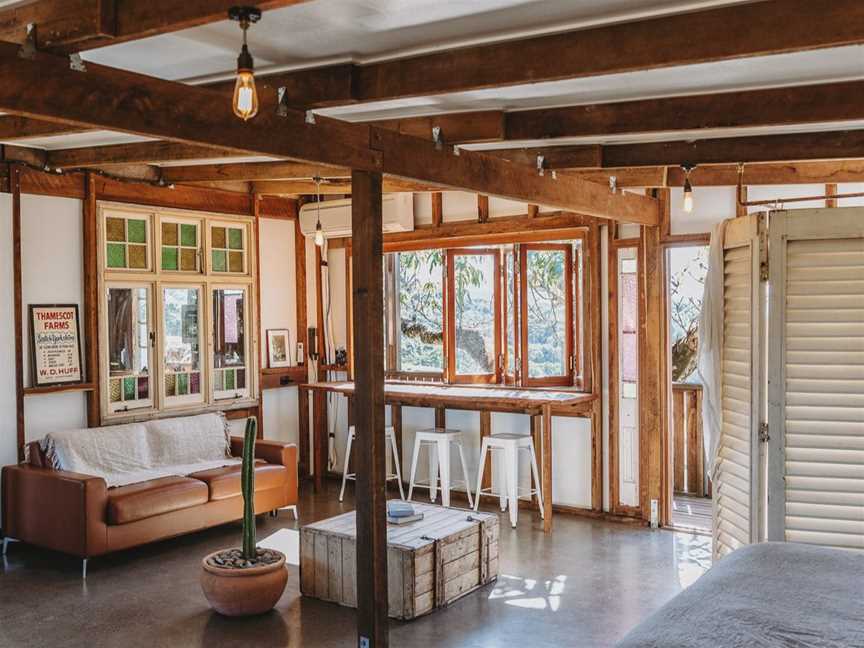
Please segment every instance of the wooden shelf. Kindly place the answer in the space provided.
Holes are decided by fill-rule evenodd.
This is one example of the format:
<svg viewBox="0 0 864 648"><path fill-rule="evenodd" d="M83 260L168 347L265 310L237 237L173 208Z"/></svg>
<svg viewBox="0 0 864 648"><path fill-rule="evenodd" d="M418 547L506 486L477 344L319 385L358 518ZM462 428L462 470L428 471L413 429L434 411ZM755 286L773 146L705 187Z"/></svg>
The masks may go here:
<svg viewBox="0 0 864 648"><path fill-rule="evenodd" d="M262 369L262 375L261 386L263 390L280 388L305 383L308 379L308 367L305 365L291 367Z"/></svg>
<svg viewBox="0 0 864 648"><path fill-rule="evenodd" d="M40 395L65 392L73 392L77 391L86 392L90 392L95 390L95 385L91 383L78 383L74 384L49 386L41 386L25 388L23 391L24 396Z"/></svg>

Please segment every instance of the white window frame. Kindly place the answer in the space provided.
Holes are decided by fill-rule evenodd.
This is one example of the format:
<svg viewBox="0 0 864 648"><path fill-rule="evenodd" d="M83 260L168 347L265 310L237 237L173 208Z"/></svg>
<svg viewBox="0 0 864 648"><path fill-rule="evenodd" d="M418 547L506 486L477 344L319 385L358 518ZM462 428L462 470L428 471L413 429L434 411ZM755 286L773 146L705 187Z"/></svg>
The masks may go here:
<svg viewBox="0 0 864 648"><path fill-rule="evenodd" d="M212 397L214 401L220 401L244 398L249 396L250 388L250 366L251 362L250 353L250 343L251 331L248 330L250 318L250 286L240 284L211 284L208 289L209 305L208 314L209 318L208 342L210 349L210 363L215 366L215 325L213 307L215 303L214 294L216 290L238 290L243 291L243 321L246 328L244 332L244 364L240 367L217 368L211 365L210 372L212 389ZM237 369L242 368L246 374L245 387L241 389L223 390L217 391L215 375L217 371L224 371L228 369Z"/></svg>
<svg viewBox="0 0 864 648"><path fill-rule="evenodd" d="M97 212L98 245L97 249L100 331L100 372L101 416L104 423L148 419L187 413L240 409L257 406L260 390L258 371L260 361L259 330L257 307L257 266L254 217L241 216L103 202L99 202ZM151 334L150 369L151 373L150 406L126 411L110 407L109 398L107 306L107 286L116 287L149 287L151 300L149 311ZM166 398L164 391L163 290L171 287L200 288L199 316L201 395ZM246 386L244 390L234 390L231 397L217 398L213 391L213 352L212 291L217 288L245 289L244 312L246 327ZM105 220L109 216L141 218L147 220L149 269L122 269L106 267L107 248ZM199 272L161 270L161 225L162 221L196 223L199 227ZM244 273L211 273L211 226L242 228L243 235Z"/></svg>

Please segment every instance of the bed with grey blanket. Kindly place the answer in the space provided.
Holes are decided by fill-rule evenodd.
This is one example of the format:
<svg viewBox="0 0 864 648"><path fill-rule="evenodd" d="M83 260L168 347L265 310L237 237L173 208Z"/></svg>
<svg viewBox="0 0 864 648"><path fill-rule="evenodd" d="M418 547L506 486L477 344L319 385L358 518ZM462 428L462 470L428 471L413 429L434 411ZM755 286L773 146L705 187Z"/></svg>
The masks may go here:
<svg viewBox="0 0 864 648"><path fill-rule="evenodd" d="M618 644L618 648L765 648L769 647L808 648L864 648L864 554L789 543L765 543L741 548L721 560L696 582L635 628Z"/></svg>

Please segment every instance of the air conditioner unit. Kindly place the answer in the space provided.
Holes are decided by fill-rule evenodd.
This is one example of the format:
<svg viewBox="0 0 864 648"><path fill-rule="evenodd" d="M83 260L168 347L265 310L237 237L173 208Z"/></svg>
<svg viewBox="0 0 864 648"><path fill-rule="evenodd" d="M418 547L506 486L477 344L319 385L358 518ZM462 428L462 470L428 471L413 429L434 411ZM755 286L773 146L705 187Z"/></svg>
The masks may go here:
<svg viewBox="0 0 864 648"><path fill-rule="evenodd" d="M383 229L384 233L414 231L414 206L412 193L388 193L383 196ZM351 199L326 201L320 203L320 221L325 237L330 238L346 237L351 235ZM306 236L314 236L318 217L317 203L307 203L301 207L299 216L301 232Z"/></svg>

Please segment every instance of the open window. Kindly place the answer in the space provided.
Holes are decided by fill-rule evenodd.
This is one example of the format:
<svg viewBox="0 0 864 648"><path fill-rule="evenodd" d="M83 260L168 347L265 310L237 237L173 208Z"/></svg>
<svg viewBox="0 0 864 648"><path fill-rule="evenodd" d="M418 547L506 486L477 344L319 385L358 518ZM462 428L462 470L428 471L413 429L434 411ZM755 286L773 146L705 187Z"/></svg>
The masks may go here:
<svg viewBox="0 0 864 648"><path fill-rule="evenodd" d="M448 347L453 350L448 356L448 373L453 383L500 383L502 363L501 358L501 278L500 253L498 249L448 250L447 259Z"/></svg>
<svg viewBox="0 0 864 648"><path fill-rule="evenodd" d="M152 302L150 285L125 285L115 284L108 287L104 325L107 331L108 378L106 384L108 409L112 412L121 412L152 407L153 402L152 393L152 346L151 342Z"/></svg>

